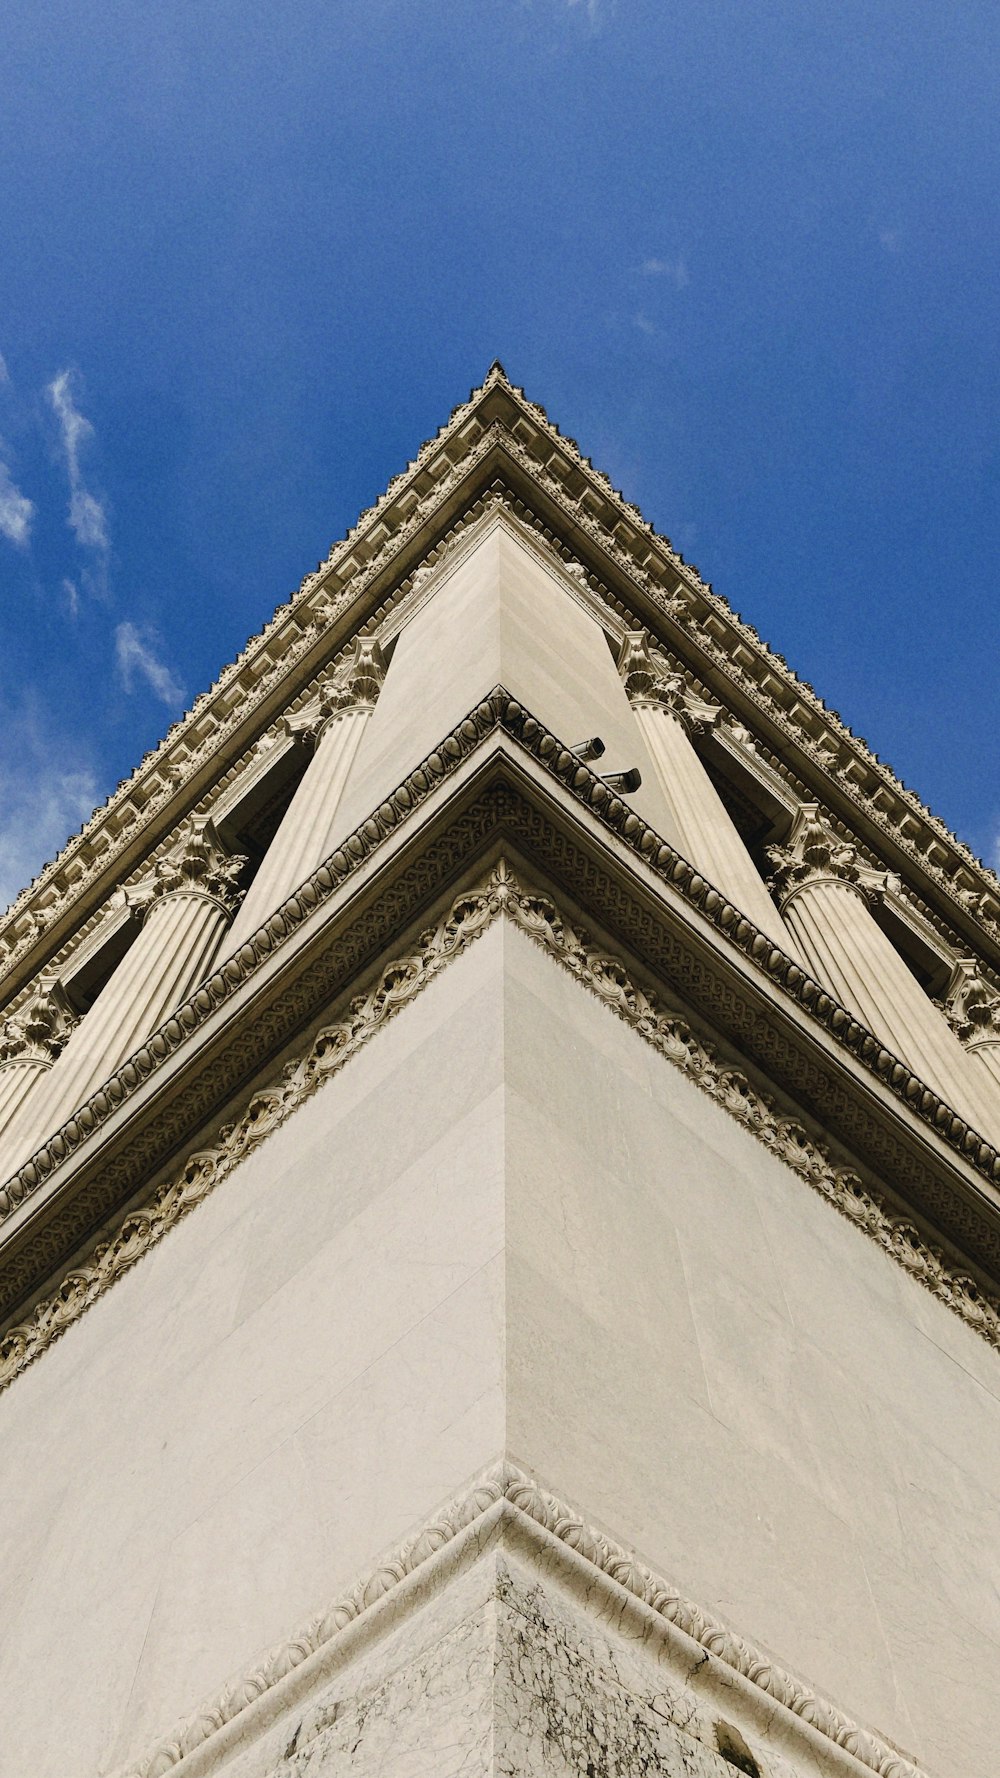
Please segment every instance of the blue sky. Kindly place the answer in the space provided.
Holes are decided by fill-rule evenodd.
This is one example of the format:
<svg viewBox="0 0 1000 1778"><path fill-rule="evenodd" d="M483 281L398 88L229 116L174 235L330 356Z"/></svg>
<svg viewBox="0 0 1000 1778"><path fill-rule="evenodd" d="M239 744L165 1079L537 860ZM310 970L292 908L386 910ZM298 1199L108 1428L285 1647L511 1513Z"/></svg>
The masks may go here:
<svg viewBox="0 0 1000 1778"><path fill-rule="evenodd" d="M0 905L49 858L481 377L494 356L819 692L983 856L999 861L997 547L1000 537L997 191L1000 187L1000 7L959 0L844 0L825 8L798 0L334 0L110 0L98 10L54 0L7 0L0 17L0 616Z"/></svg>

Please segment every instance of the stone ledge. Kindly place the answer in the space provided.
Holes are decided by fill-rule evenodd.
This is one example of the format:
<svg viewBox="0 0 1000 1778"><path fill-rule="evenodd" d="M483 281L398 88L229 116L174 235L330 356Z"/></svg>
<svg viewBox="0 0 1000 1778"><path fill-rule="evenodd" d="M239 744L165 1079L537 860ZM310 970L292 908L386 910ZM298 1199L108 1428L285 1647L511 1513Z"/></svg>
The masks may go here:
<svg viewBox="0 0 1000 1778"><path fill-rule="evenodd" d="M346 992L415 914L503 835L619 931L646 968L666 979L746 1056L794 1095L784 1121L798 1129L793 1102L808 1104L818 1118L990 1277L1000 1275L1000 1219L991 1189L1000 1172L1000 1156L697 872L503 689L498 686L245 944L238 949L0 1191L0 1220L4 1223L1 1312L9 1314L59 1268L89 1232L122 1206L169 1154L185 1143L306 1024L316 1008ZM993 1316L989 1293L964 1277L954 1295L960 1312L990 1338ZM800 1170L824 1175L811 1158L824 1146L803 1132ZM919 1270L934 1245L916 1228L908 1238ZM955 1270L937 1257L930 1269L939 1295ZM744 1117L755 1096L733 1092L730 1109Z"/></svg>
<svg viewBox="0 0 1000 1778"><path fill-rule="evenodd" d="M454 1701L450 1739L457 1772L573 1775L574 1717L589 1687L593 1717L586 1725L588 1756L596 1742L631 1757L607 1768L681 1778L844 1778L923 1778L911 1759L873 1731L865 1728L671 1585L506 1457L481 1474L401 1545L389 1552L336 1601L254 1662L114 1778L210 1778L227 1766L236 1778L314 1778L346 1771L395 1774L385 1716L419 1701L428 1751L427 1778L452 1778L427 1700L427 1646L440 1649L447 1625L391 1651L385 1644L454 1587L460 1628L468 1623L475 1587L462 1588L462 1577L480 1564L480 1596L499 1607L489 1647L460 1662L465 1684L478 1671L479 1706L462 1708L463 1684L443 1684L438 1654L438 1691ZM491 1755L488 1743L518 1751L513 1762ZM404 1765L398 1778L417 1778L421 1768ZM372 1760L361 1750L370 1732Z"/></svg>
<svg viewBox="0 0 1000 1778"><path fill-rule="evenodd" d="M380 599L414 566L409 555L429 546L432 529L453 522L455 505L474 495L477 477L512 471L527 479L523 491L548 503L565 533L598 550L629 592L644 596L659 628L731 686L795 748L825 797L852 819L861 816L946 902L967 938L1000 964L1000 888L994 875L889 770L698 575L581 454L495 364L485 379L323 562L165 738L0 919L0 948L10 1000L94 909L110 883L121 879L213 786L222 771L349 635L370 621Z"/></svg>

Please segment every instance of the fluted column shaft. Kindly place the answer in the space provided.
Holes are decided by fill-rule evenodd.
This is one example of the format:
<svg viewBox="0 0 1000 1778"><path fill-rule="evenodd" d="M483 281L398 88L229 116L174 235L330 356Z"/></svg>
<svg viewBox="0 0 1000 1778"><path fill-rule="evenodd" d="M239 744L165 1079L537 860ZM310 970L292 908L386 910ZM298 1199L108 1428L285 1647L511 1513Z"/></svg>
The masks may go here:
<svg viewBox="0 0 1000 1778"><path fill-rule="evenodd" d="M1000 1094L1000 1038L994 1038L978 1043L969 1043L968 1054L982 1070Z"/></svg>
<svg viewBox="0 0 1000 1778"><path fill-rule="evenodd" d="M208 818L195 815L184 824L173 847L129 894L144 911L141 930L83 1018L79 1021L39 1090L28 1096L12 1119L3 1141L4 1177L22 1163L44 1137L54 1132L118 1066L150 1035L207 975L228 925L235 896L234 884L245 859L228 856Z"/></svg>
<svg viewBox="0 0 1000 1778"><path fill-rule="evenodd" d="M788 932L768 891L697 753L680 715L663 705L638 701L634 705L634 715L641 728L674 821L678 845L684 856L750 920L787 949Z"/></svg>
<svg viewBox="0 0 1000 1778"><path fill-rule="evenodd" d="M682 674L671 669L662 658L651 653L648 637L642 630L627 633L619 657L619 670L658 778L662 795L672 818L673 832L667 834L687 859L748 918L787 950L790 936L766 886L697 752L691 736L719 714L718 708L696 703L690 696Z"/></svg>
<svg viewBox="0 0 1000 1778"><path fill-rule="evenodd" d="M44 1088L31 1096L22 1113L12 1119L5 1148L9 1145L7 1172L19 1165L43 1138L57 1129L183 1000L207 974L229 920L227 910L219 901L200 892L182 891L160 899L151 906L137 938L73 1033L48 1075Z"/></svg>
<svg viewBox="0 0 1000 1778"><path fill-rule="evenodd" d="M329 833L371 709L368 704L351 706L331 716L321 730L312 759L275 834L233 924L229 940L234 951L294 891L327 855Z"/></svg>
<svg viewBox="0 0 1000 1778"><path fill-rule="evenodd" d="M795 886L783 903L782 913L801 955L817 979L973 1127L990 1140L1000 1138L1000 1093L983 1071L975 1070L954 1033L872 916L863 887L837 876L817 874Z"/></svg>
<svg viewBox="0 0 1000 1778"><path fill-rule="evenodd" d="M15 1058L0 1064L0 1133L7 1129L29 1096L36 1092L52 1068L52 1062L40 1058L26 1059Z"/></svg>

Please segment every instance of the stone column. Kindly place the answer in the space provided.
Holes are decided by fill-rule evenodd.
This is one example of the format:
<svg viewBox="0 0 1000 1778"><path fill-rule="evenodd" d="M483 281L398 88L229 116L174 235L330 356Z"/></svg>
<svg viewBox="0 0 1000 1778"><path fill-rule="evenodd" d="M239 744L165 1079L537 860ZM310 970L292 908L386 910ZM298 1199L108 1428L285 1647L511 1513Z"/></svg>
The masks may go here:
<svg viewBox="0 0 1000 1778"><path fill-rule="evenodd" d="M944 1011L953 1030L977 1068L981 1069L1000 1093L1000 994L982 975L975 959L962 959L957 962L944 999Z"/></svg>
<svg viewBox="0 0 1000 1778"><path fill-rule="evenodd" d="M818 981L956 1111L989 1140L1000 1139L1000 1094L983 1072L974 1067L947 1022L873 918L869 904L878 887L853 846L839 838L820 813L818 804L803 804L785 846L770 848L783 916L801 955Z"/></svg>
<svg viewBox="0 0 1000 1778"><path fill-rule="evenodd" d="M125 892L143 914L140 932L86 1014L80 1020L46 1079L45 1088L32 1095L11 1123L4 1143L6 1175L28 1157L43 1138L55 1131L117 1067L142 1043L206 976L217 953L236 899L235 882L246 860L226 854L208 816L192 816L183 825L176 842L145 878Z"/></svg>
<svg viewBox="0 0 1000 1778"><path fill-rule="evenodd" d="M7 1128L26 1100L43 1082L77 1022L77 1016L57 978L42 978L36 992L21 1012L6 1020L0 1030L0 1132Z"/></svg>
<svg viewBox="0 0 1000 1778"><path fill-rule="evenodd" d="M321 690L315 702L295 720L296 728L315 735L315 752L240 908L230 935L230 949L235 950L325 858L331 848L331 827L367 722L376 703L385 673L385 662L377 639L357 638L348 658Z"/></svg>
<svg viewBox="0 0 1000 1778"><path fill-rule="evenodd" d="M790 937L766 886L695 749L692 739L718 712L714 707L698 705L691 697L683 677L650 654L644 631L627 635L619 656L619 670L673 819L674 833L668 836L688 860L749 919L787 951Z"/></svg>

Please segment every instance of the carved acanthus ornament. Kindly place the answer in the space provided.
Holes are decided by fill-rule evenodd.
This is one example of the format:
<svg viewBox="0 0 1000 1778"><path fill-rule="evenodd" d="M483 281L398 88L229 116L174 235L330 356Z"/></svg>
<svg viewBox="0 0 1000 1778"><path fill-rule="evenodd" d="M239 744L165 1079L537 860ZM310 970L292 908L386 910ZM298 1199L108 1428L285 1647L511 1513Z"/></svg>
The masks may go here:
<svg viewBox="0 0 1000 1778"><path fill-rule="evenodd" d="M785 843L768 848L768 857L774 868L773 884L782 902L808 884L832 880L849 885L865 898L869 892L872 873L867 871L855 847L840 837L821 814L818 803L803 803L800 808Z"/></svg>
<svg viewBox="0 0 1000 1778"><path fill-rule="evenodd" d="M624 639L618 658L619 671L631 705L658 707L668 711L677 718L690 736L697 735L717 722L722 713L720 707L699 699L691 692L683 673L671 668L663 657L650 650L648 633L641 630L629 632Z"/></svg>
<svg viewBox="0 0 1000 1778"><path fill-rule="evenodd" d="M957 963L941 1005L950 1025L962 1042L972 1049L987 1043L1000 1043L1000 994L982 975L975 959L960 959Z"/></svg>
<svg viewBox="0 0 1000 1778"><path fill-rule="evenodd" d="M995 928L1000 927L1000 908L994 895L971 889L955 889L956 897L974 917L985 925Z"/></svg>
<svg viewBox="0 0 1000 1778"><path fill-rule="evenodd" d="M127 1213L113 1232L63 1277L55 1291L40 1298L26 1320L7 1328L0 1339L0 1391L9 1384L126 1271L197 1205L427 985L500 917L519 928L667 1060L684 1074L993 1347L1000 1350L1000 1303L962 1272L820 1139L809 1133L791 1108L784 1109L749 1080L740 1067L634 977L621 957L608 952L544 894L520 882L502 859L486 881L458 895L435 926L425 929L404 954L387 963L371 990L354 998L341 1018L319 1030L304 1054L286 1064L278 1080L254 1092L209 1147L189 1155L142 1206ZM25 1196L16 1177L0 1192L0 1210L9 1215Z"/></svg>
<svg viewBox="0 0 1000 1778"><path fill-rule="evenodd" d="M581 455L576 445L496 367L432 437L301 586L166 737L13 904L0 923L0 954L9 970L25 961L43 934L107 874L113 858L171 802L174 790L238 731L286 673L316 647L316 634L326 633L427 525L428 515L482 461L499 448L545 490L585 542L589 540L707 655L713 665L844 788L870 821L910 857L919 872L996 939L1000 928L1000 887L995 876L897 779L760 637ZM603 586L600 595L628 622L635 622L616 593ZM479 406L485 400L503 403L504 418L486 419ZM527 522L543 530L540 519L517 503Z"/></svg>
<svg viewBox="0 0 1000 1778"><path fill-rule="evenodd" d="M377 701L385 677L386 663L378 637L356 637L349 653L321 687L315 699L298 720L303 727L308 726L318 740L329 721L349 710L370 710Z"/></svg>
<svg viewBox="0 0 1000 1778"><path fill-rule="evenodd" d="M179 893L203 895L221 904L228 914L234 910L241 896L238 880L247 862L246 857L229 853L220 839L210 815L193 815L183 823L174 842L169 849L141 879L125 893L144 915L163 898Z"/></svg>
<svg viewBox="0 0 1000 1778"><path fill-rule="evenodd" d="M0 1062L28 1062L49 1066L63 1048L79 1019L57 978L42 978L36 993L21 1012L7 1019L0 1028Z"/></svg>

